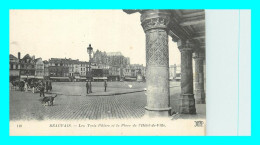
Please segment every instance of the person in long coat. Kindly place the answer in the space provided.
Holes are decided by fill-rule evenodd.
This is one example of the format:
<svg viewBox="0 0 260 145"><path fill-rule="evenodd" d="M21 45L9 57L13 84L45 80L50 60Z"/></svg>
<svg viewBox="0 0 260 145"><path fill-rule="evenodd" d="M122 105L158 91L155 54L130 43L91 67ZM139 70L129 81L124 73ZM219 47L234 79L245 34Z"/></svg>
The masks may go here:
<svg viewBox="0 0 260 145"><path fill-rule="evenodd" d="M89 93L90 90L89 89L89 84L87 80L86 85L86 91L88 95Z"/></svg>
<svg viewBox="0 0 260 145"><path fill-rule="evenodd" d="M45 86L44 82L41 82L40 85L40 98L41 96L45 97L44 90L45 90Z"/></svg>
<svg viewBox="0 0 260 145"><path fill-rule="evenodd" d="M105 79L104 84L104 89L105 87L104 91L106 92L107 85L107 81Z"/></svg>

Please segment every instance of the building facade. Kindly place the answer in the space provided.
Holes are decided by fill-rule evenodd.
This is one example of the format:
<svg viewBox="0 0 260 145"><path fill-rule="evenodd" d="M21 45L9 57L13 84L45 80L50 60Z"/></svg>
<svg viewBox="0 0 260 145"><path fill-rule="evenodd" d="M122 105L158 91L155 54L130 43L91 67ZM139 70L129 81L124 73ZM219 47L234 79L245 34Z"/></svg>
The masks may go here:
<svg viewBox="0 0 260 145"><path fill-rule="evenodd" d="M36 59L35 60L35 78L39 78L43 79L44 77L44 64L42 60L42 58L38 58Z"/></svg>
<svg viewBox="0 0 260 145"><path fill-rule="evenodd" d="M52 77L69 77L69 68L66 66L49 66L49 76Z"/></svg>
<svg viewBox="0 0 260 145"><path fill-rule="evenodd" d="M20 75L20 66L19 59L13 55L11 53L9 56L9 71L10 81L16 80L19 79ZM19 57L19 54L18 55Z"/></svg>
<svg viewBox="0 0 260 145"><path fill-rule="evenodd" d="M26 54L20 61L20 75L21 79L34 78L35 74L35 58L33 55L32 57L28 54Z"/></svg>
<svg viewBox="0 0 260 145"><path fill-rule="evenodd" d="M48 77L49 75L49 62L45 60L44 62L43 60L44 66L44 77Z"/></svg>
<svg viewBox="0 0 260 145"><path fill-rule="evenodd" d="M79 64L79 70L80 76L86 78L87 73L88 63L85 61L80 61Z"/></svg>
<svg viewBox="0 0 260 145"><path fill-rule="evenodd" d="M37 78L41 79L46 78L68 77L72 81L83 81L90 77L95 77L96 80L100 79L105 80L114 81L118 81L125 77L136 78L138 75L145 76L145 66L137 64L130 65L130 59L124 56L119 52L114 52L110 53L102 52L97 50L94 54L94 59L93 57L91 65L91 69L89 72L89 62L76 60L64 58L53 58L44 61L40 58L35 59L35 57L28 54L26 55L19 61L19 59L12 55L10 55L10 76L22 76L22 78ZM20 54L19 52L18 58Z"/></svg>
<svg viewBox="0 0 260 145"><path fill-rule="evenodd" d="M123 56L121 52L107 52L109 53L99 51L98 49L93 55L93 61L91 61L99 64L102 64L110 66L127 67L125 66L130 65L130 58L128 57Z"/></svg>

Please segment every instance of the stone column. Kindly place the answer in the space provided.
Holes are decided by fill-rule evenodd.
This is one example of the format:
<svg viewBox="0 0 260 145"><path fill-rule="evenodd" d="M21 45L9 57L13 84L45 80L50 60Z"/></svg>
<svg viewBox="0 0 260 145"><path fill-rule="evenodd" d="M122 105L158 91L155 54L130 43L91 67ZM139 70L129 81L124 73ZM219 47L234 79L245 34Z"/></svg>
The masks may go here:
<svg viewBox="0 0 260 145"><path fill-rule="evenodd" d="M205 55L206 54L202 51L196 51L193 55L193 56L195 63L195 87L194 91L195 95L195 100L197 104L205 104L205 99L204 82L204 72L203 67Z"/></svg>
<svg viewBox="0 0 260 145"><path fill-rule="evenodd" d="M176 74L177 68L176 64L174 64L174 71L173 78L176 78Z"/></svg>
<svg viewBox="0 0 260 145"><path fill-rule="evenodd" d="M146 37L146 62L147 72L146 70L147 98L146 114L150 117L164 116L165 117L170 115L170 111L171 109L170 105L169 82L169 64L168 41L168 25L170 20L169 13L165 10L146 10L141 12L141 21Z"/></svg>
<svg viewBox="0 0 260 145"><path fill-rule="evenodd" d="M181 40L177 42L178 46L178 47L181 53L181 88L180 105L179 112L183 114L196 114L195 101L193 91L193 80L192 61L192 57L193 49L195 46L195 44L191 41L187 40L185 41Z"/></svg>

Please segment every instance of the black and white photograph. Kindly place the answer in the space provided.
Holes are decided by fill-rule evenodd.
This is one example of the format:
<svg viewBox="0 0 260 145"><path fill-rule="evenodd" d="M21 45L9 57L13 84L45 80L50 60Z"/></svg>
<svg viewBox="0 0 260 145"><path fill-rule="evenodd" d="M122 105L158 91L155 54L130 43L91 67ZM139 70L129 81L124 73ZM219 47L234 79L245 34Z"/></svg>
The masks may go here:
<svg viewBox="0 0 260 145"><path fill-rule="evenodd" d="M201 9L194 10L190 9L130 9L100 10L10 10L9 25L10 30L9 43L9 88L10 92L9 99L10 135L118 135L122 136L127 135L197 135L202 136L206 135L206 104L207 100L206 87L207 80L206 75L206 31L205 10Z"/></svg>

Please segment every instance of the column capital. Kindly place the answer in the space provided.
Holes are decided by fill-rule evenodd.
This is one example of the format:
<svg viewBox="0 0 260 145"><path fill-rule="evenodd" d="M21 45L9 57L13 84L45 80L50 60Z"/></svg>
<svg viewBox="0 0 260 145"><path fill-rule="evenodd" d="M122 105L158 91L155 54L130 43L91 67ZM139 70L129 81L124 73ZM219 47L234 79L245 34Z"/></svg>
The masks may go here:
<svg viewBox="0 0 260 145"><path fill-rule="evenodd" d="M205 52L202 50L198 50L193 53L193 58L196 59L204 59L205 57Z"/></svg>
<svg viewBox="0 0 260 145"><path fill-rule="evenodd" d="M197 46L197 43L193 40L178 40L177 45L180 51L181 52L185 51L189 51L194 52Z"/></svg>
<svg viewBox="0 0 260 145"><path fill-rule="evenodd" d="M165 10L142 10L141 13L141 24L145 32L148 30L153 29L168 29L168 26L170 22L170 17L171 13L169 11Z"/></svg>

